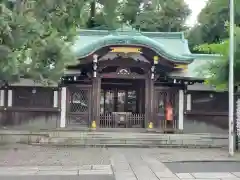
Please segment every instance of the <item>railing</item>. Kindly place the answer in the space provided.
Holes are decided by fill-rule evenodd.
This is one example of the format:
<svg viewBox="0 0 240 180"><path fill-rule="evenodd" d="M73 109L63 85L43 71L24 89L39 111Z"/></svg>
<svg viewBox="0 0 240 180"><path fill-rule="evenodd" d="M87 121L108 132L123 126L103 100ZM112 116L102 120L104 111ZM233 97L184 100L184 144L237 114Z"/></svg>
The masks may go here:
<svg viewBox="0 0 240 180"><path fill-rule="evenodd" d="M154 119L154 127L158 129L163 132L176 132L178 129L178 117L177 112L175 112L176 114L174 115L172 120L166 120L165 115L166 114L155 114Z"/></svg>
<svg viewBox="0 0 240 180"><path fill-rule="evenodd" d="M168 120L163 119L159 121L159 126L158 126L160 130L162 130L164 132L174 132L178 129L177 124L177 120L175 117L174 119L170 121Z"/></svg>
<svg viewBox="0 0 240 180"><path fill-rule="evenodd" d="M112 114L100 114L100 127L103 128L112 128L116 127L116 125L115 116Z"/></svg>
<svg viewBox="0 0 240 180"><path fill-rule="evenodd" d="M114 112L112 113L104 114L100 114L100 127L103 128L142 128L144 127L145 115L145 114L132 113L126 112Z"/></svg>

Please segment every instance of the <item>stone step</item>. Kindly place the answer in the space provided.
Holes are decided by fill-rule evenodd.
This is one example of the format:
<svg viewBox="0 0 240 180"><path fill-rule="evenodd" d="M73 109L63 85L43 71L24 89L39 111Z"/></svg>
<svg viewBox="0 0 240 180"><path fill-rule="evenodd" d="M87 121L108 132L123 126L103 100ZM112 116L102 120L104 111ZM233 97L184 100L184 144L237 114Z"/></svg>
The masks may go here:
<svg viewBox="0 0 240 180"><path fill-rule="evenodd" d="M41 145L78 146L122 146L127 147L131 146L136 147L142 147L146 146L157 147L216 147L228 147L228 139L227 135L221 134L170 134L148 133L142 133L132 132L134 133L126 132L81 132L73 131L75 132L66 131L68 132L60 131L38 132L15 132L2 131L0 134L1 136L0 141L7 143L13 143L36 144Z"/></svg>
<svg viewBox="0 0 240 180"><path fill-rule="evenodd" d="M127 144L118 143L104 144L103 143L99 144L65 144L67 143L61 144L47 144L31 143L31 145L52 146L57 146L80 147L110 147L108 148L115 147L122 147L139 148L226 148L223 146L212 146L208 144L201 144L203 145L195 144L177 144L173 145L175 144L136 144L138 143L131 144L127 143Z"/></svg>
<svg viewBox="0 0 240 180"><path fill-rule="evenodd" d="M132 137L133 138L128 138L120 137L122 138L117 138L113 136L114 137L108 138L101 137L95 138L88 137L82 138L66 138L62 137L48 138L43 139L40 141L36 143L40 145L41 145L74 146L127 146L142 147L146 146L165 147L204 147L202 148L209 147L213 147L218 148L227 147L228 143L228 139L201 138L191 139L185 139L175 138L177 139L172 138L168 139L140 138ZM37 144L35 143L37 142L32 142L29 144Z"/></svg>
<svg viewBox="0 0 240 180"><path fill-rule="evenodd" d="M216 134L167 134L149 133L129 133L107 132L103 133L97 132L89 132L91 133L85 132L78 132L80 133L74 132L57 132L51 133L50 131L49 136L52 137L90 137L94 138L103 137L110 137L108 138L115 137L133 138L132 137L140 138L144 137L145 138L154 138L167 139L172 138L187 139L206 138L210 138L208 137L214 138L221 139L219 138L226 139L227 137L226 135Z"/></svg>

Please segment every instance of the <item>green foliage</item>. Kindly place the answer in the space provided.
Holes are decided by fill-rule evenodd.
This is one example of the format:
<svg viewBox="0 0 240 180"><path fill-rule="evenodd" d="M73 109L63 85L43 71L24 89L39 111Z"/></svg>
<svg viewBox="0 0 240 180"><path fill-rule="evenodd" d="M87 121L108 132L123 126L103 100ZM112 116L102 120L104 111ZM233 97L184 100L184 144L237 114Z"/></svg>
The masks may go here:
<svg viewBox="0 0 240 180"><path fill-rule="evenodd" d="M122 17L122 22L125 23L129 22L130 24L134 24L136 20L137 15L140 13L140 8L139 8L142 2L142 0L128 0L124 3L123 1L122 9L120 10Z"/></svg>
<svg viewBox="0 0 240 180"><path fill-rule="evenodd" d="M184 0L156 0L151 3L153 4L145 5L143 9L140 13L136 18L136 22L134 24L135 28L139 28L143 31L150 31L171 32L177 32L185 30L185 28L184 24L186 19L190 14L191 12Z"/></svg>
<svg viewBox="0 0 240 180"><path fill-rule="evenodd" d="M77 34L77 28L91 27L105 29L117 29L124 23L128 22L136 28L146 31L179 31L184 29L184 22L186 18L191 12L183 0L152 0L152 4L146 4L146 1L140 0L124 0L120 1L110 0L19 0L15 1L5 0L0 0L0 82L11 81L16 81L22 76L28 77L40 82L47 83L50 81L58 81L63 74L65 67L69 65L77 62L70 48Z"/></svg>
<svg viewBox="0 0 240 180"><path fill-rule="evenodd" d="M229 40L227 39L220 43L210 44L205 44L195 47L199 50L207 53L220 55L220 57L206 64L199 69L200 73L204 75L204 76L208 76L208 79L206 81L206 83L217 86L217 89L222 90L227 89L228 85L229 62L228 60L229 58ZM235 43L234 64L234 69L235 85L239 85L240 83L240 73L239 75L240 67L240 27L236 27L235 30Z"/></svg>
<svg viewBox="0 0 240 180"><path fill-rule="evenodd" d="M58 81L62 75L65 67L70 64L76 63L76 58L72 55L70 47L73 40L76 35L77 31L76 31L81 21L81 12L84 6L84 0L37 0L15 1L10 2L6 0L0 2L0 82L11 81L17 81L22 76L26 76L40 82Z"/></svg>
<svg viewBox="0 0 240 180"><path fill-rule="evenodd" d="M213 61L203 66L198 70L203 74L209 76L206 82L210 84L214 85L220 90L227 89L228 85L228 78L229 66L228 62L229 56L229 42L228 38L229 26L226 26L226 24L229 20L229 0L209 0L206 5L206 6L201 12L198 18L198 24L188 33L188 37L190 48L193 52L209 53L213 54L217 54L221 55L219 59ZM240 68L240 27L235 27L235 48L235 56L234 69L235 85L239 85L240 81L240 76L239 72ZM236 26L240 25L240 1L235 1L235 20Z"/></svg>
<svg viewBox="0 0 240 180"><path fill-rule="evenodd" d="M184 0L152 0L150 4L146 3L149 1L141 0L123 0L119 1L109 0L99 0L95 3L102 7L97 10L94 16L94 29L116 29L120 27L124 23L128 23L137 29L141 29L143 31L162 31L166 32L173 31L181 31L187 29L184 25L186 19L190 14L191 12ZM91 9L86 11L92 11Z"/></svg>
<svg viewBox="0 0 240 180"><path fill-rule="evenodd" d="M111 0L90 0L91 4L90 3L90 8L86 9L85 10L84 14L86 15L87 21L86 20L82 27L90 29L91 29L112 30L120 27L120 21L119 16L120 18L120 13L119 9L120 9L123 3L121 0L121 4L119 1Z"/></svg>
<svg viewBox="0 0 240 180"><path fill-rule="evenodd" d="M229 0L209 0L199 15L198 20L198 24L194 27L192 28L188 34L189 43L190 49L194 51L194 47L201 44L208 43L218 43L227 38L228 36L228 32L226 28L225 27L226 22L229 21ZM240 26L240 1L236 0L235 1L235 23Z"/></svg>
<svg viewBox="0 0 240 180"><path fill-rule="evenodd" d="M202 52L204 52L212 54L217 54L221 56L219 57L215 57L217 58L213 60L206 63L208 64L201 65L201 68L198 69L201 76L207 77L206 84L214 85L218 90L222 90L227 88L228 76L228 52L229 42L227 41L222 42L224 43L218 44L204 44L197 47L197 49L201 51Z"/></svg>

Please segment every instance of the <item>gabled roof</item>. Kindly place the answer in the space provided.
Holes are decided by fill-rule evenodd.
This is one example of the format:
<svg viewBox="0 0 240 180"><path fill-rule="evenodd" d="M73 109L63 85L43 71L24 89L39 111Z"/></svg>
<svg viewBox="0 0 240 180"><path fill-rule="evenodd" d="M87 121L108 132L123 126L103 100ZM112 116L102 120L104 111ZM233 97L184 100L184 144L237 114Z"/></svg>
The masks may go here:
<svg viewBox="0 0 240 180"><path fill-rule="evenodd" d="M188 45L186 41L182 32L178 33L172 33L150 32L141 32L128 28L124 29L120 29L113 31L91 30L79 30L80 35L77 39L73 48L75 55L79 58L83 58L89 55L99 49L103 47L117 45L133 45L138 46L147 47L153 50L158 54L163 57L171 61L178 62L190 62L194 60L194 57L184 55L189 53Z"/></svg>
<svg viewBox="0 0 240 180"><path fill-rule="evenodd" d="M208 63L219 60L221 57L220 55L212 54L189 54L186 56L194 57L195 59L192 63L188 65L188 67L186 71L178 72L172 72L170 75L170 76L175 77L181 77L195 79L203 79L203 80L208 78L209 77L209 73L204 69Z"/></svg>
<svg viewBox="0 0 240 180"><path fill-rule="evenodd" d="M118 29L114 31L100 30L85 30L83 29L79 30L79 37L77 37L73 50L78 59L83 58L89 55L99 49L106 46L119 45L131 45L144 46L152 49L161 56L171 61L178 63L185 63L189 64L187 70L180 72L173 72L168 75L175 77L181 77L197 79L204 79L207 77L200 76L198 72L202 66L210 61L219 59L220 55L204 54L193 54L190 52L187 39L185 39L183 32L140 32L129 27L129 26L125 27Z"/></svg>

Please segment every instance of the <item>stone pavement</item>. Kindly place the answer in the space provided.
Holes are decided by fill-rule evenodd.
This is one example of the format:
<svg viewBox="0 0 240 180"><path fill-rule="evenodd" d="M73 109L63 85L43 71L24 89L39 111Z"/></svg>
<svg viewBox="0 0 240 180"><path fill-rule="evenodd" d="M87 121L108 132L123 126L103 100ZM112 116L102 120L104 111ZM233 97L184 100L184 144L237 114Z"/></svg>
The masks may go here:
<svg viewBox="0 0 240 180"><path fill-rule="evenodd" d="M59 175L48 175L40 176L32 175L34 176L28 175L30 176L9 176L1 177L1 180L115 180L113 176L101 175L89 175L75 176L67 175L63 176Z"/></svg>
<svg viewBox="0 0 240 180"><path fill-rule="evenodd" d="M240 172L232 172L210 173L199 172L195 173L194 172L186 173L174 173L165 166L164 162L187 161L240 161L240 155L238 154L234 157L228 157L227 150L221 149L175 149L153 148L104 148L90 148L68 147L45 147L21 145L15 145L11 146L4 146L0 147L0 175L2 171L4 173L11 171L9 169L16 167L11 170L24 175L24 171L15 171L20 165L28 169L30 174L35 174L38 172L48 169L48 173L52 173L54 174L59 173L66 174L71 173L76 175L80 172L87 173L94 172L94 167L102 168L102 170L95 170L95 172L102 172L105 174L113 173L117 180L154 180L197 179L213 179L240 180ZM60 167L64 169L61 173ZM54 167L59 169L54 169Z"/></svg>
<svg viewBox="0 0 240 180"><path fill-rule="evenodd" d="M20 176L42 175L47 176L64 175L72 176L91 175L113 175L111 166L109 165L85 165L81 166L38 166L34 166L6 167L0 167L0 175L3 176L13 176L11 175Z"/></svg>

